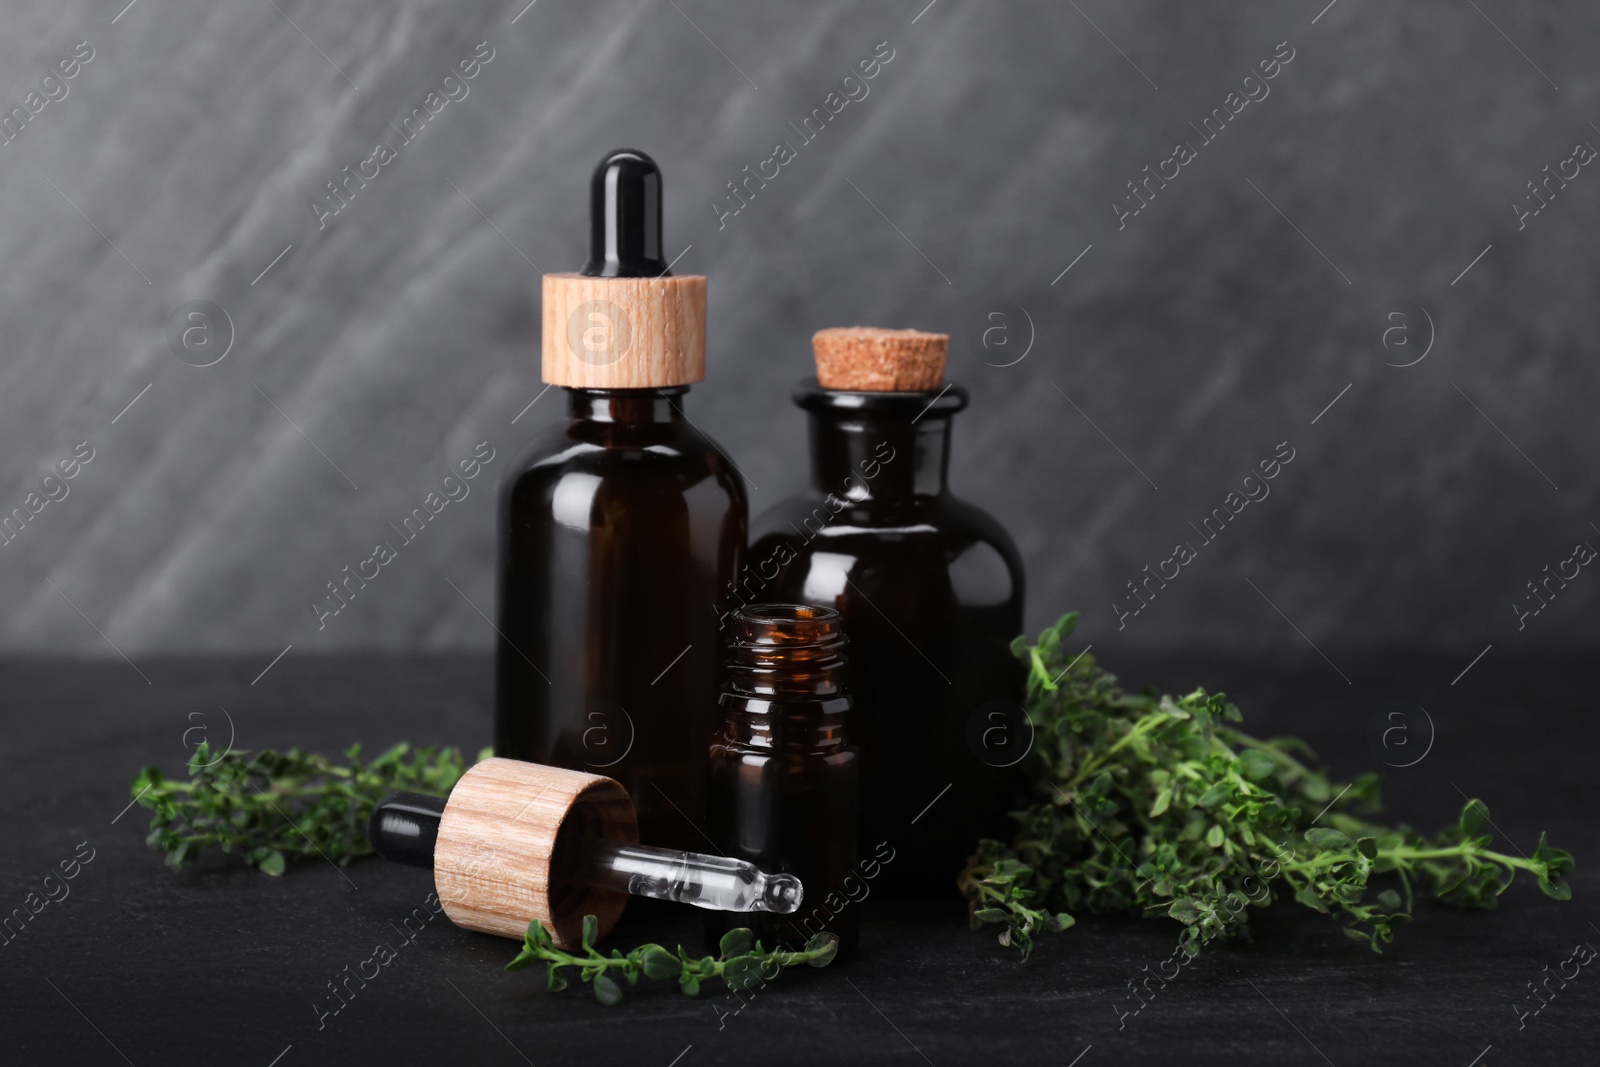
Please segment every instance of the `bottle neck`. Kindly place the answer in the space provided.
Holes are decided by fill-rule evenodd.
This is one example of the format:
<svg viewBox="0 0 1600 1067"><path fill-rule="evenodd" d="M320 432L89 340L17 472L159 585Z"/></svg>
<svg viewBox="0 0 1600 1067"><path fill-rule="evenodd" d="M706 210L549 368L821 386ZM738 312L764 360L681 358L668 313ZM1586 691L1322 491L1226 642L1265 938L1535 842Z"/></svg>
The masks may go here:
<svg viewBox="0 0 1600 1067"><path fill-rule="evenodd" d="M725 737L731 742L757 748L824 753L845 746L844 719L851 705L841 681L845 641L840 613L829 607L782 604L754 604L736 611L728 647Z"/></svg>
<svg viewBox="0 0 1600 1067"><path fill-rule="evenodd" d="M827 391L809 382L795 389L794 402L808 413L812 487L817 492L853 502L941 495L947 491L948 457L953 415L967 405L968 393L953 384L941 392L891 393Z"/></svg>
<svg viewBox="0 0 1600 1067"><path fill-rule="evenodd" d="M564 387L567 394L569 418L575 421L634 425L656 423L666 424L683 422L682 404L689 386L678 386L649 389L596 389Z"/></svg>

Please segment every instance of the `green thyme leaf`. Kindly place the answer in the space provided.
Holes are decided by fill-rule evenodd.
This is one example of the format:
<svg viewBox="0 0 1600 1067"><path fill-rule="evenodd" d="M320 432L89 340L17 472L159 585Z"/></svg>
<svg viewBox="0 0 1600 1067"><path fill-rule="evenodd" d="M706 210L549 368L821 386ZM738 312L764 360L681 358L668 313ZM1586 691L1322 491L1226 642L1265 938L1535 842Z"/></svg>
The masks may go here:
<svg viewBox="0 0 1600 1067"><path fill-rule="evenodd" d="M270 875L282 875L291 861L322 857L341 865L373 852L366 833L367 820L378 801L398 790L445 796L469 766L459 749L395 746L369 761L362 761L360 745L352 745L343 763L300 750L213 753L203 742L190 757L188 781L167 779L157 767L147 767L134 777L130 790L135 802L153 812L147 844L166 853L167 864L180 868L212 847Z"/></svg>
<svg viewBox="0 0 1600 1067"><path fill-rule="evenodd" d="M1029 955L1039 935L1069 927L1074 912L1166 914L1184 924L1181 946L1191 957L1216 937L1244 936L1250 910L1285 898L1342 920L1348 935L1379 952L1410 919L1417 890L1450 905L1491 908L1519 871L1530 873L1546 896L1569 899L1572 856L1544 841L1527 857L1494 851L1488 810L1479 799L1467 802L1456 825L1429 839L1406 828L1370 821L1380 811L1377 777L1368 773L1342 783L1307 763L1316 757L1298 738L1258 739L1234 727L1243 717L1225 695L1198 689L1180 696L1127 692L1089 656L1068 647L1078 616L1066 615L1031 644L1021 637L1011 647L1027 669L1027 712L1035 734L1028 760L1031 800L1018 812L1012 842L982 840L959 878L974 930L996 923L999 942Z"/></svg>
<svg viewBox="0 0 1600 1067"><path fill-rule="evenodd" d="M641 952L642 969L647 977L658 980L667 980L678 976L680 972L680 960L661 946L652 944L645 946Z"/></svg>
<svg viewBox="0 0 1600 1067"><path fill-rule="evenodd" d="M736 956L748 952L753 942L753 932L746 928L737 928L727 932L721 939L719 949L724 957Z"/></svg>
<svg viewBox="0 0 1600 1067"><path fill-rule="evenodd" d="M521 951L504 968L509 971L519 970L538 960L547 963L547 990L553 993L567 988L564 969L576 967L581 980L592 985L597 1000L609 1006L623 999L617 976L635 985L641 976L656 980L677 979L680 990L688 996L698 995L703 981L719 978L731 989L743 991L757 988L784 968L804 964L825 967L835 959L839 945L836 935L825 933L814 936L802 951L765 950L748 929L738 928L723 936L719 956L690 959L681 947L676 954L657 944L645 944L624 955L615 949L608 958L593 948L590 934L599 932L596 917L587 915L582 923L587 944L575 955L555 946L548 932L536 921L529 923Z"/></svg>

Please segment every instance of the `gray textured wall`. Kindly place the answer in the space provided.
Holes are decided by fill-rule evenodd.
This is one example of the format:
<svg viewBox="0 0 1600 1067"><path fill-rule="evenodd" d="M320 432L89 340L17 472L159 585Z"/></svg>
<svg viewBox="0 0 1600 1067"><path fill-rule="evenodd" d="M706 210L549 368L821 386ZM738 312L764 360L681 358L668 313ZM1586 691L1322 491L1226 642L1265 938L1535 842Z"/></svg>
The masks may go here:
<svg viewBox="0 0 1600 1067"><path fill-rule="evenodd" d="M1286 657L1355 645L1593 644L1600 568L1584 566L1544 611L1520 619L1512 604L1584 539L1598 547L1596 305L1600 167L1566 163L1580 140L1600 148L1600 9L1575 2L1016 3L908 0L868 4L525 2L487 4L32 0L7 4L0 43L0 104L25 107L23 132L1 147L0 512L42 499L41 477L86 441L95 456L0 551L0 649L130 656L198 650L489 647L492 594L492 482L520 441L561 416L559 394L537 397L537 270L573 269L583 260L585 181L602 151L625 144L652 152L667 173L669 253L710 278L710 374L688 411L747 471L761 509L801 479L803 425L786 392L807 370L813 329L856 322L951 331L953 373L975 396L959 423L953 484L1010 525L1030 567L1030 626L1076 606L1097 646L1214 646ZM311 601L486 439L499 457L354 603L319 633ZM312 204L345 165L355 165L485 40L494 58L324 229ZM174 357L174 311L201 299L225 308L234 335L225 359L202 369ZM1285 440L1296 458L1209 546L1191 530ZM791 129L883 41L894 56L810 145ZM1285 40L1294 57L1209 144L1191 127L1218 107ZM725 184L782 140L798 154L738 215L717 220ZM1119 623L1114 602L1185 539L1200 552L1147 608ZM1126 182L1171 156L1179 140L1198 152L1139 214L1117 220ZM58 98L27 115L28 93L83 40L94 50ZM1545 166L1579 172L1536 217L1512 210Z"/></svg>

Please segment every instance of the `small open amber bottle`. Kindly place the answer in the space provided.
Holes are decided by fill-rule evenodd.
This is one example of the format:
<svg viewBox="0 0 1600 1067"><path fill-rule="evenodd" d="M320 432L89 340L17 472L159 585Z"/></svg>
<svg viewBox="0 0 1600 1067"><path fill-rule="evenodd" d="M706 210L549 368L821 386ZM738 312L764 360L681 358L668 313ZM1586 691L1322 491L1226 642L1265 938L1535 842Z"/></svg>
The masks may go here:
<svg viewBox="0 0 1600 1067"><path fill-rule="evenodd" d="M706 919L713 942L733 926L750 926L767 947L800 946L821 931L837 934L844 954L854 949L859 929L858 893L850 889L864 881L859 870L860 783L857 751L846 738L845 723L853 705L841 682L845 641L840 614L835 609L791 604L754 604L735 612L728 643L727 682L720 703L725 722L711 745L708 826L713 843L729 858L748 861L769 872L795 874L802 882L806 899L798 912L790 915L712 914Z"/></svg>

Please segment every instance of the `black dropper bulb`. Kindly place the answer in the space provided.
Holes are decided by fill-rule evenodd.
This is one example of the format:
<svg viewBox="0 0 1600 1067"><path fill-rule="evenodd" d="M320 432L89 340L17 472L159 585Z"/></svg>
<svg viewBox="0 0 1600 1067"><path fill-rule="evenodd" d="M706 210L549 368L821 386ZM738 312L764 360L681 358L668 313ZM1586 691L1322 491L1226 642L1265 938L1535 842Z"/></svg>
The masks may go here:
<svg viewBox="0 0 1600 1067"><path fill-rule="evenodd" d="M368 837L376 853L383 858L408 865L432 869L436 841L447 798L403 792L392 795L376 805L368 821Z"/></svg>
<svg viewBox="0 0 1600 1067"><path fill-rule="evenodd" d="M591 179L591 250L581 274L598 277L655 277L668 275L668 266L662 255L662 186L660 169L648 155L632 149L618 149L602 158Z"/></svg>

